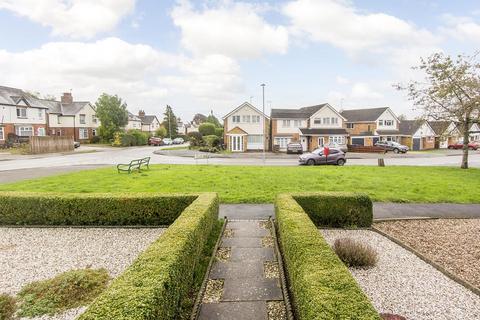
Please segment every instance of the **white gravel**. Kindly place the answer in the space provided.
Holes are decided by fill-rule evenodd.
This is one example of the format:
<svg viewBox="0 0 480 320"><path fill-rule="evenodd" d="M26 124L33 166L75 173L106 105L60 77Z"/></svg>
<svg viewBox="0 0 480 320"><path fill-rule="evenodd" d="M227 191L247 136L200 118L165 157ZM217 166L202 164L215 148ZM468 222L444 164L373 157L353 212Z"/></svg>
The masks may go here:
<svg viewBox="0 0 480 320"><path fill-rule="evenodd" d="M480 319L480 297L449 278L413 254L386 238L375 232L367 230L320 230L327 241L332 245L336 238L348 237L362 241L369 244L377 250L379 259L377 265L370 269L350 269L354 277L370 299L377 310L382 313L392 313L402 315L408 319L425 320Z"/></svg>
<svg viewBox="0 0 480 320"><path fill-rule="evenodd" d="M111 276L115 277L122 273L147 246L161 235L167 229L155 228L28 228L0 228L0 293L15 295L24 285L34 281L52 278L60 273L74 269L91 268L106 268ZM60 320L73 319L84 310L80 308L70 310L63 314L53 317L44 316L35 319L49 320L53 319Z"/></svg>

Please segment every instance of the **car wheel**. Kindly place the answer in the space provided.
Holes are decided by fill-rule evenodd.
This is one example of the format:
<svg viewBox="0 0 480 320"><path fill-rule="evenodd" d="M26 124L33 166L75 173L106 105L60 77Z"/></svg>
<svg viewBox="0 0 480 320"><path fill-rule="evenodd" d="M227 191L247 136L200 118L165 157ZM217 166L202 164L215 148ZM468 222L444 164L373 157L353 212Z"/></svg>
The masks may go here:
<svg viewBox="0 0 480 320"><path fill-rule="evenodd" d="M343 159L338 159L337 162L338 167L339 166L343 166L345 164L345 160Z"/></svg>
<svg viewBox="0 0 480 320"><path fill-rule="evenodd" d="M472 147L468 147L469 150L473 151L475 149Z"/></svg>
<svg viewBox="0 0 480 320"><path fill-rule="evenodd" d="M310 166L311 166L315 165L315 161L313 159L309 159L306 164Z"/></svg>
<svg viewBox="0 0 480 320"><path fill-rule="evenodd" d="M399 149L396 148L392 151L396 154L400 153L399 152Z"/></svg>

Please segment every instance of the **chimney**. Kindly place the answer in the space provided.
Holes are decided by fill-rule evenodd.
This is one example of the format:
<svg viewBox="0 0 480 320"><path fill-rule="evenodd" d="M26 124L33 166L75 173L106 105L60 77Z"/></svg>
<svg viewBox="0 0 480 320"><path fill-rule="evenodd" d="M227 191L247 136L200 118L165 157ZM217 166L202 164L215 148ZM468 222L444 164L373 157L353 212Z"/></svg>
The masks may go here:
<svg viewBox="0 0 480 320"><path fill-rule="evenodd" d="M145 114L144 110L140 110L138 114L140 118L141 117L144 117L145 115Z"/></svg>
<svg viewBox="0 0 480 320"><path fill-rule="evenodd" d="M65 104L69 104L73 103L73 98L71 92L66 92L68 93L63 93L62 97L61 98L61 103Z"/></svg>

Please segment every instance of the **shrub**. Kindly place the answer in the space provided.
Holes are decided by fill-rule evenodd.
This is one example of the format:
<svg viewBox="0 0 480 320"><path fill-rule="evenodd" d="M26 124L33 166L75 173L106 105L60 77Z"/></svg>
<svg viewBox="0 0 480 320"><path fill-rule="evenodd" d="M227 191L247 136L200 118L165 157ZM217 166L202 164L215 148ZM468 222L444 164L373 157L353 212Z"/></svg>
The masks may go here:
<svg viewBox="0 0 480 320"><path fill-rule="evenodd" d="M141 130L129 130L127 133L128 136L129 134L132 138L131 137L132 145L135 146L140 146L147 145L150 135L148 133L140 131Z"/></svg>
<svg viewBox="0 0 480 320"><path fill-rule="evenodd" d="M210 123L204 123L199 126L199 131L202 136L216 135L215 134L215 128L216 128L214 124Z"/></svg>
<svg viewBox="0 0 480 320"><path fill-rule="evenodd" d="M276 216L280 246L284 259L297 317L301 320L322 319L346 319L379 320L380 317L353 277L348 269L340 260L320 234L316 227L303 209L291 195L285 194L277 196L275 204Z"/></svg>
<svg viewBox="0 0 480 320"><path fill-rule="evenodd" d="M15 313L16 307L16 303L15 298L5 294L0 294L0 319L3 320L8 320L13 319L13 317Z"/></svg>
<svg viewBox="0 0 480 320"><path fill-rule="evenodd" d="M158 137L162 138L166 137L167 133L167 131L165 127L162 126L158 128L155 133L155 136Z"/></svg>
<svg viewBox="0 0 480 320"><path fill-rule="evenodd" d="M216 147L200 147L198 150L202 152L215 153L216 153L220 152L220 148Z"/></svg>
<svg viewBox="0 0 480 320"><path fill-rule="evenodd" d="M348 238L340 238L335 240L333 248L335 252L338 256L347 266L352 267L372 267L376 264L378 259L376 251L371 247L367 244Z"/></svg>
<svg viewBox="0 0 480 320"><path fill-rule="evenodd" d="M63 273L51 279L33 282L23 287L18 295L20 304L18 315L26 317L32 317L47 314L52 315L69 309L87 305L95 299L106 288L110 278L106 269L100 269L96 270L90 269L74 270Z"/></svg>
<svg viewBox="0 0 480 320"><path fill-rule="evenodd" d="M107 290L97 298L85 313L80 316L80 320L127 319L177 319L180 304L191 288L194 280L194 274L199 266L201 256L218 216L218 198L216 194L200 194L196 200L192 202L166 231L163 235L149 246L122 275L115 279Z"/></svg>
<svg viewBox="0 0 480 320"><path fill-rule="evenodd" d="M222 128L215 128L215 135L223 139L224 133L224 129Z"/></svg>
<svg viewBox="0 0 480 320"><path fill-rule="evenodd" d="M195 147L202 146L204 145L204 141L202 136L201 133L197 132L191 132L187 135L189 142L190 140L190 146Z"/></svg>
<svg viewBox="0 0 480 320"><path fill-rule="evenodd" d="M207 135L209 136L204 136L203 138L207 147L214 148L215 148L219 147L221 143L221 139L218 136L214 135Z"/></svg>
<svg viewBox="0 0 480 320"><path fill-rule="evenodd" d="M350 193L322 192L320 193L311 193L293 194L294 198L309 216L316 226L339 227L367 227L371 226L373 218L372 200L366 195L362 194Z"/></svg>
<svg viewBox="0 0 480 320"><path fill-rule="evenodd" d="M192 194L178 195L173 194L169 195L152 193L118 194L74 194L38 193L2 192L0 196L0 225L170 225L197 196Z"/></svg>
<svg viewBox="0 0 480 320"><path fill-rule="evenodd" d="M95 144L100 142L101 140L102 139L98 136L94 136L90 139L90 143Z"/></svg>

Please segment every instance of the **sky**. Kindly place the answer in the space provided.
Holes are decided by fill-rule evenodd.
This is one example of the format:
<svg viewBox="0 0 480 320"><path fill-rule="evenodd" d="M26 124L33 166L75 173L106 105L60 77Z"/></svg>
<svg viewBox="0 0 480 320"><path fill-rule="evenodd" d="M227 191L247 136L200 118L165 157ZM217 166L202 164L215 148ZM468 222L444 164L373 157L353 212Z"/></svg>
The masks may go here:
<svg viewBox="0 0 480 320"><path fill-rule="evenodd" d="M207 0L203 1L135 0L0 0L0 84L60 98L62 92L72 92L74 99L95 102L101 93L116 94L126 102L130 111L136 113L140 110L160 116L168 103L182 120L191 120L195 113L213 113L220 118L247 100L262 109L262 83L265 83L265 108L268 115L271 108L298 108L327 102L338 109L346 109L389 106L397 113L413 117L417 114L405 93L394 89L393 85L422 77L410 68L419 64L421 58L440 51L449 54L472 54L480 49L480 2L476 0L455 1L445 0L315 0L255 1Z"/></svg>

